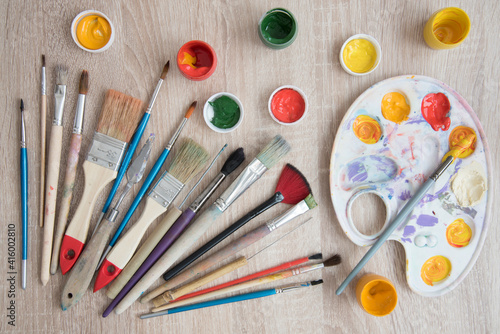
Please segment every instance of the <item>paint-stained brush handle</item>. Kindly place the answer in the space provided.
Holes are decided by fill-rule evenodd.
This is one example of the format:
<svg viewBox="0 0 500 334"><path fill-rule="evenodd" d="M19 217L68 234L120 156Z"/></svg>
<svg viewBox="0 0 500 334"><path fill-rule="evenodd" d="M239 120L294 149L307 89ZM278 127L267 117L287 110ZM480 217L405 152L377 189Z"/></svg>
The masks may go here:
<svg viewBox="0 0 500 334"><path fill-rule="evenodd" d="M42 228L44 224L44 210L45 186L45 175L46 153L46 129L47 107L47 96L42 93L41 100L40 128L40 142L41 146L40 159L40 197L39 201L40 205L40 220L39 224Z"/></svg>
<svg viewBox="0 0 500 334"><path fill-rule="evenodd" d="M50 271L53 276L55 274L59 265L59 256L61 244L69 214L71 201L73 196L74 183L76 178L76 173L82 141L82 134L73 133L71 139L67 162L65 178L63 188L63 194L60 203L57 222L55 229Z"/></svg>

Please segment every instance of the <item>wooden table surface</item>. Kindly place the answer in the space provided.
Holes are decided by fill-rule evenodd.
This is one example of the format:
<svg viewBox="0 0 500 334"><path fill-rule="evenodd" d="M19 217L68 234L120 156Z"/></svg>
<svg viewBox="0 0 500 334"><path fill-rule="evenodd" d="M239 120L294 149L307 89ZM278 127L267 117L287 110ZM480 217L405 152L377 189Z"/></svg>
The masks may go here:
<svg viewBox="0 0 500 334"><path fill-rule="evenodd" d="M0 2L1 41L0 104L4 117L0 125L1 168L0 257L2 261L0 280L0 332L79 332L94 333L143 332L202 333L300 333L363 332L378 333L497 332L500 325L500 266L498 262L500 229L496 223L500 208L494 205L487 237L482 252L470 273L455 290L439 298L423 297L411 291L405 280L405 256L403 247L395 242L387 242L362 271L380 274L392 280L398 291L398 305L391 315L379 319L367 314L357 305L353 284L339 297L334 291L366 251L352 243L344 234L338 222L330 198L329 175L331 150L338 126L348 108L361 93L375 83L397 75L414 74L433 77L446 83L464 97L476 112L489 139L493 167L499 166L498 116L499 106L500 3L495 0L478 1L276 1L56 1L4 1ZM286 261L320 252L327 258L338 252L344 259L340 266L293 278L293 282L323 278L324 285L299 292L141 321L138 316L149 311L149 305L136 303L123 314L100 317L109 302L103 291L93 294L91 288L75 307L63 312L60 306L60 296L65 278L58 272L44 288L39 280L42 231L38 225L38 202L40 157L39 132L41 54L47 55L49 120L52 116L55 66L61 64L70 68L64 119L64 141L69 143L81 70L88 69L90 78L81 161L86 157L106 90L112 88L147 102L166 61L172 63L166 82L162 88L146 131L158 135L152 157L158 156L192 101L197 100L199 106L180 138L190 137L204 145L212 156L227 142L231 151L242 145L250 161L278 132L288 140L292 148L290 154L245 193L193 248L208 240L272 193L283 165L289 161L306 175L319 206L269 238L249 247L241 254L250 255L309 217L311 221L229 277L234 278ZM437 51L428 48L423 39L423 25L435 10L454 5L464 8L472 22L471 32L463 44L453 50ZM100 9L112 20L117 34L113 46L103 54L92 54L79 49L72 40L69 27L74 17L85 9ZM20 248L21 224L19 174L19 98L25 100L29 167L29 244L28 287L24 292L20 286ZM341 68L338 58L340 47L347 38L356 33L367 33L378 39L383 51L382 63L374 73L360 77L350 76ZM299 32L296 41L285 50L273 50L264 46L257 35L257 23L263 13L274 7L286 7L297 17ZM223 91L233 93L243 102L245 112L244 121L237 130L229 134L218 134L208 128L202 117L202 106L211 95ZM184 78L175 65L177 51L184 43L194 39L206 40L217 52L218 68L208 80L196 82ZM296 85L306 93L309 101L309 114L298 126L281 126L272 120L266 107L272 90L284 84ZM16 267L14 298L8 278L8 226L16 224ZM238 231L232 240L287 209L287 205L279 204ZM360 208L362 218L370 213L380 221L380 208L374 204ZM83 189L83 173L79 165L74 202L79 200ZM9 325L8 309L13 300L15 304L15 327ZM92 219L94 225L105 198L102 193ZM199 192L218 171L214 167L195 194ZM61 171L65 169L68 144L62 152ZM498 182L493 180L489 196L498 191ZM179 205L187 190L174 203Z"/></svg>

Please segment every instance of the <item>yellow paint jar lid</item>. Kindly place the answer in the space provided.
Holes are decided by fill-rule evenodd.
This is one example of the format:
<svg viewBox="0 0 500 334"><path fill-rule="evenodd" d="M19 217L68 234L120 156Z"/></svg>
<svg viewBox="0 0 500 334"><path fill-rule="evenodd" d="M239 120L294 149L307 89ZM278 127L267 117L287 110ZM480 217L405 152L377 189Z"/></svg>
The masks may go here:
<svg viewBox="0 0 500 334"><path fill-rule="evenodd" d="M395 288L391 281L382 276L374 274L367 274L358 281L356 288L356 295L358 303L364 311L372 315L381 317L389 314L393 311L397 304L397 293Z"/></svg>

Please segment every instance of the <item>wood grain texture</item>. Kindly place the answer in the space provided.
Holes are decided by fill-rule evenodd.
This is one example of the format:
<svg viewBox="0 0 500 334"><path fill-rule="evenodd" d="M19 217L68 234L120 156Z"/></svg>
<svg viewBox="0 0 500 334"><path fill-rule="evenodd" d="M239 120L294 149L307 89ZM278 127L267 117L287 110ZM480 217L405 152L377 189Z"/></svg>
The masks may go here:
<svg viewBox="0 0 500 334"><path fill-rule="evenodd" d="M439 298L425 298L413 293L406 283L404 249L394 241L386 243L363 270L389 277L398 291L398 305L391 315L381 319L368 315L357 305L353 284L339 297L334 291L367 250L352 243L340 227L330 200L329 175L330 154L337 128L347 109L363 91L381 80L398 75L412 74L425 75L441 80L460 93L476 112L488 136L493 166L500 167L500 144L496 137L499 128L500 70L497 59L500 52L500 4L497 0L471 1L391 0L377 1L345 0L277 1L163 1L95 1L33 0L35 1L0 1L0 80L0 105L4 116L0 125L0 186L4 194L0 198L0 258L2 262L0 278L0 333L35 333L73 332L80 333L201 333L436 333L494 333L500 328L500 266L497 259L500 252L500 225L496 223L500 207L494 204L487 238L477 262L463 282L453 291ZM29 254L27 291L20 289L20 249L19 124L18 99L22 96L26 105L27 139L30 185L38 185L40 165L40 56L43 52L47 58L47 96L53 93L55 64L63 64L69 68L64 126L71 129L81 71L87 68L92 83L86 102L86 116L81 153L88 153L106 89L113 88L147 102L165 62L170 59L172 65L158 98L146 131L156 133L158 143L152 151L152 157L158 156L192 101L197 100L202 105L213 94L225 91L235 94L242 101L245 111L244 121L236 131L222 135L211 131L204 122L201 107L195 111L182 135L203 143L213 155L227 142L229 152L241 145L249 157L254 157L275 134L281 133L293 147L285 160L268 172L192 246L191 251L198 248L272 193L282 168L289 161L307 176L319 207L272 237L276 238L312 215L313 220L244 267L214 282L216 284L300 257L322 252L325 258L337 253L343 255L343 263L333 270L311 273L287 282L324 278L325 284L307 291L225 305L146 320L139 320L137 315L149 312L149 305L136 303L121 315L100 316L110 301L103 292L88 295L68 311L61 311L60 298L65 278L55 274L44 288L39 281L42 231L39 227L38 191L29 192ZM422 32L426 21L434 11L447 6L464 8L472 22L471 32L462 45L453 50L435 51L426 46ZM100 54L90 54L78 48L70 37L69 28L74 16L86 9L100 10L113 20L117 35L112 48ZM354 78L343 71L338 60L339 49L347 38L356 33L368 33L378 39L383 51L382 62L374 73ZM204 40L215 49L219 61L217 70L208 80L193 83L182 76L174 64L177 52L184 43L194 39ZM257 22L267 10L282 6L295 14L299 27L298 38L289 48L277 51L266 48L258 38ZM271 120L266 104L273 90L284 84L297 85L307 94L310 110L299 126L281 126ZM5 313L10 302L7 263L8 224L16 224L16 327L9 326ZM220 247L251 230L285 209L276 206L237 232ZM73 202L79 203L83 190L84 176L78 171ZM249 256L272 240L254 243L238 255ZM92 215L94 224L106 198L108 187L101 194ZM64 131L63 157L67 155L70 131ZM495 178L490 194L498 194L499 183ZM133 199L130 195L123 204L123 212ZM210 180L217 172L215 167L205 179ZM77 207L71 206L70 218Z"/></svg>

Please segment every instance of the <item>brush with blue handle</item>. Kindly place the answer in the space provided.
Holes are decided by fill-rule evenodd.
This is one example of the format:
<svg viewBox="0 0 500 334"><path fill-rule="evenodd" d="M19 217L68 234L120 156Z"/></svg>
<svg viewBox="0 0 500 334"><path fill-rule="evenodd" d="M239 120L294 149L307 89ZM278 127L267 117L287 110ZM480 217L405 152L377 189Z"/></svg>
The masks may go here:
<svg viewBox="0 0 500 334"><path fill-rule="evenodd" d="M26 288L26 269L28 241L28 180L28 168L27 153L25 137L26 129L25 130L24 109L24 104L22 98L20 103L21 117L21 148L20 153L21 181L21 190L22 212L22 271L22 289L25 290Z"/></svg>

